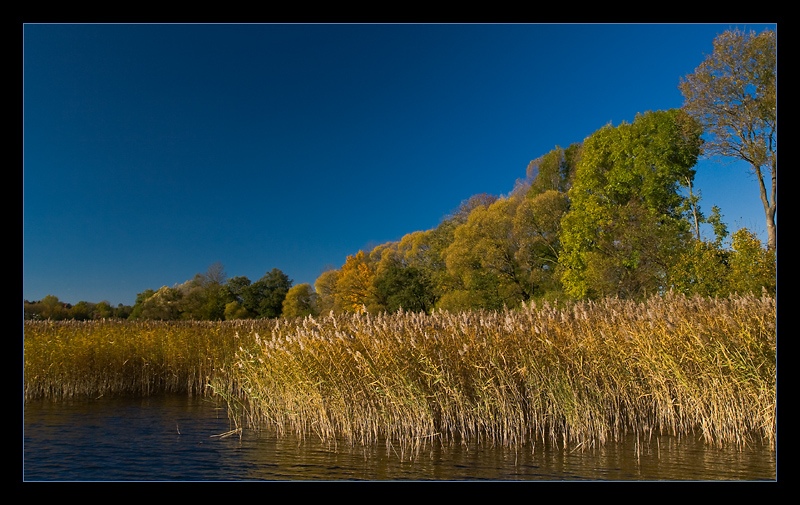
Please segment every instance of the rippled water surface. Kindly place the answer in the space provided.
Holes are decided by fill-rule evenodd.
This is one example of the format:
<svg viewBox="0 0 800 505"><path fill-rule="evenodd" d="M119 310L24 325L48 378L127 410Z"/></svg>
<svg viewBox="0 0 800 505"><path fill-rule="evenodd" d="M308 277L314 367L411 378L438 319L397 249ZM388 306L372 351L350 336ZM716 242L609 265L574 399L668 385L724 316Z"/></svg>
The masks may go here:
<svg viewBox="0 0 800 505"><path fill-rule="evenodd" d="M543 481L586 480L636 481L641 480L720 480L771 481L776 479L776 454L765 447L742 450L710 448L700 441L660 437L638 447L634 439L583 452L528 445L516 450L478 445L429 446L414 458L402 457L384 444L366 448L343 444L324 444L312 438L277 437L245 430L241 436L218 437L232 429L223 405L208 399L179 396L162 396L147 398L103 399L63 403L27 402L24 415L23 481L247 481L436 480L453 481L476 480L539 480Z"/></svg>

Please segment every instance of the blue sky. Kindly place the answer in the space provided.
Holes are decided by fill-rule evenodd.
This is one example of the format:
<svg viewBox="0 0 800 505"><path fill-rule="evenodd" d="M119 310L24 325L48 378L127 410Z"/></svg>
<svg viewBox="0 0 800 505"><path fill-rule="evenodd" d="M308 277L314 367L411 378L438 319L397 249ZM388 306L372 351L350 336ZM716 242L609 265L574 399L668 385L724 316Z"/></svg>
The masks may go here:
<svg viewBox="0 0 800 505"><path fill-rule="evenodd" d="M23 32L23 298L37 301L50 293L71 304L81 301L133 304L138 292L181 283L220 261L229 277L243 275L254 281L278 267L296 283L313 283L326 268L340 268L347 256L415 231L433 228L462 201L477 193L508 194L531 161L556 147L581 141L608 123L632 122L636 113L680 107L684 101L677 84L709 55L715 35L734 27L758 31L777 25L726 24L25 24ZM764 216L755 181L743 165L704 161L697 166L696 184L705 213L718 204L731 232L745 226L766 240Z"/></svg>

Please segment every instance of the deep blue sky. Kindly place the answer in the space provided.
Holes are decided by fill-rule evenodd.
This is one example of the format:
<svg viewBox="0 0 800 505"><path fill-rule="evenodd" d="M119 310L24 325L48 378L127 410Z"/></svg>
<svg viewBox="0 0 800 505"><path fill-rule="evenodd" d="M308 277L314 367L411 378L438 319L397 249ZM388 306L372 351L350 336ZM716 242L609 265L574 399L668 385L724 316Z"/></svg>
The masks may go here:
<svg viewBox="0 0 800 505"><path fill-rule="evenodd" d="M734 27L758 31L777 25L745 24L30 24L23 25L23 297L35 301L50 293L69 303L84 301L132 304L138 292L184 282L220 261L229 277L244 275L254 281L278 267L296 283L313 283L326 268L342 266L347 256L414 231L433 228L462 201L476 193L508 194L533 158L583 139L608 123L632 122L637 113L682 106L679 80L693 71L711 51L715 35ZM766 240L764 216L755 182L744 167L709 161L698 164L696 184L705 213L718 204L731 232L745 226Z"/></svg>

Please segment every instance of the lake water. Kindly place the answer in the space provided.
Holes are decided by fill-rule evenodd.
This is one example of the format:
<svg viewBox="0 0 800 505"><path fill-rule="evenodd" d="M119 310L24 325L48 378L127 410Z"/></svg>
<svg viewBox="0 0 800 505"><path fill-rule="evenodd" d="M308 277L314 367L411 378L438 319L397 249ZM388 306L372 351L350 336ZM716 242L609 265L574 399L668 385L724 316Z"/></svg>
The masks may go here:
<svg viewBox="0 0 800 505"><path fill-rule="evenodd" d="M643 446L630 439L594 450L574 451L537 445L535 452L528 445L517 450L475 445L430 446L413 459L401 458L382 444L371 447L324 444L314 438L277 437L245 429L241 436L218 437L232 429L224 405L209 399L170 395L145 398L123 398L65 402L29 401L24 405L23 459L23 482L46 481L360 481L634 481L776 481L776 453L758 446L744 450L711 448L699 440L658 437Z"/></svg>

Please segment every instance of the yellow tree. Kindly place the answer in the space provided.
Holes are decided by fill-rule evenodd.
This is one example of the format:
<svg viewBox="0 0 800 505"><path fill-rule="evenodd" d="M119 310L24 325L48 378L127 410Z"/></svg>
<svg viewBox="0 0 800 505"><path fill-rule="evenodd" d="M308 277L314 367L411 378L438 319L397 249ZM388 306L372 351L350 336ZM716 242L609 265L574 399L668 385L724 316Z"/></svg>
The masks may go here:
<svg viewBox="0 0 800 505"><path fill-rule="evenodd" d="M348 256L338 275L334 294L335 304L340 310L351 312L362 312L370 308L374 301L374 289L373 284L375 273L368 256L360 249L357 254Z"/></svg>
<svg viewBox="0 0 800 505"><path fill-rule="evenodd" d="M732 234L732 252L728 257L730 292L761 294L762 288L774 295L776 287L776 272L775 251L764 247L755 235L746 228L743 228Z"/></svg>
<svg viewBox="0 0 800 505"><path fill-rule="evenodd" d="M335 269L331 269L326 271L319 275L314 284L314 288L317 295L317 308L320 314L324 314L336 309L336 300L335 296L336 290L336 286L339 276L339 271Z"/></svg>
<svg viewBox="0 0 800 505"><path fill-rule="evenodd" d="M282 305L282 316L286 318L303 317L310 315L316 315L318 312L316 301L317 296L310 284L306 283L301 283L290 288L287 293Z"/></svg>
<svg viewBox="0 0 800 505"><path fill-rule="evenodd" d="M444 253L448 271L455 277L461 280L463 287L462 291L473 292L470 296L456 292L444 294L441 301L445 305L457 298L461 304L465 299L474 304L479 300L479 306L491 309L517 305L521 300L527 300L532 295L530 283L524 267L518 263L516 253L519 248L518 236L514 234L514 219L519 202L517 198L500 198L487 207L479 206L471 211L467 220L455 229L453 241Z"/></svg>

